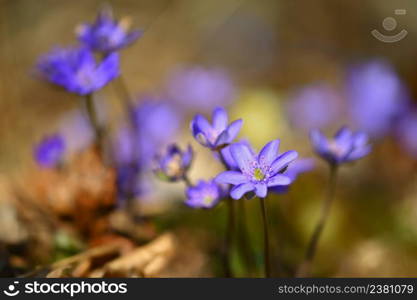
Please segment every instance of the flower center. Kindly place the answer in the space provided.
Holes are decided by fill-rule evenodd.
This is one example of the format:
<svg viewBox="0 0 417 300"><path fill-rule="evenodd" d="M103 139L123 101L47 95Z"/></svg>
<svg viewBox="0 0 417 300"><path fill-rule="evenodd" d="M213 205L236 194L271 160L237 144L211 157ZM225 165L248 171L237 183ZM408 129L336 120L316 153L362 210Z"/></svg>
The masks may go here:
<svg viewBox="0 0 417 300"><path fill-rule="evenodd" d="M171 157L171 159L167 162L166 169L166 173L170 176L179 176L181 173L182 158L181 155L177 154L176 154Z"/></svg>
<svg viewBox="0 0 417 300"><path fill-rule="evenodd" d="M329 144L329 148L331 151L333 153L338 156L341 156L345 154L345 149L339 145L339 144L334 141L331 141Z"/></svg>
<svg viewBox="0 0 417 300"><path fill-rule="evenodd" d="M209 204L210 206L213 201L215 199L210 195L207 195L203 197L203 204L208 206Z"/></svg>
<svg viewBox="0 0 417 300"><path fill-rule="evenodd" d="M266 177L262 170L259 168L255 168L253 173L253 177L258 181L262 181Z"/></svg>

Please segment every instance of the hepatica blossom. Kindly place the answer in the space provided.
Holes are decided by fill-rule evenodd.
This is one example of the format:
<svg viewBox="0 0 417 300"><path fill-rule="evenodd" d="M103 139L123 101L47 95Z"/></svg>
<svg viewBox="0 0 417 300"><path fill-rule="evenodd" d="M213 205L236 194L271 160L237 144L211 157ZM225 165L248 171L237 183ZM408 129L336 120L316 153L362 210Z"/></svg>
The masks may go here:
<svg viewBox="0 0 417 300"><path fill-rule="evenodd" d="M310 136L313 146L318 155L319 155L333 165L337 165L342 163L349 162L359 159L367 155L371 150L371 146L369 145L367 133L359 132L353 132L346 127L342 127L335 135L332 139L326 138L320 130L311 130Z"/></svg>
<svg viewBox="0 0 417 300"><path fill-rule="evenodd" d="M65 152L65 142L63 138L59 135L55 134L55 135L48 136L41 140L41 141L36 147L34 151L34 157L36 161L40 166L49 168L57 166L62 160L63 156Z"/></svg>
<svg viewBox="0 0 417 300"><path fill-rule="evenodd" d="M396 118L407 109L408 101L408 92L400 78L391 65L383 61L372 61L362 65L355 66L349 71L347 82L347 91L349 98L349 105L351 114L353 121L356 125L367 133L374 137L380 137L388 133L391 129Z"/></svg>
<svg viewBox="0 0 417 300"><path fill-rule="evenodd" d="M341 98L333 88L325 84L316 84L310 85L299 90L289 99L287 106L288 113L291 124L297 128L307 130L315 128L322 128L339 119L342 111Z"/></svg>
<svg viewBox="0 0 417 300"><path fill-rule="evenodd" d="M77 29L77 36L80 41L94 51L101 52L107 54L125 47L131 44L141 36L143 32L140 30L129 31L130 23L128 19L126 18L120 20L115 20L111 9L107 7L100 11L94 23L90 24L82 24Z"/></svg>
<svg viewBox="0 0 417 300"><path fill-rule="evenodd" d="M242 198L244 194L254 191L257 196L261 198L266 197L268 188L276 186L283 186L291 184L291 179L284 173L289 164L297 158L298 154L296 151L288 151L280 155L278 154L279 146L279 140L274 140L265 145L258 155L254 155L250 148L242 143L238 143L231 145L230 152L239 167L239 171L226 171L219 174L216 178L216 182L221 183L234 185L230 192L232 199L238 199Z"/></svg>
<svg viewBox="0 0 417 300"><path fill-rule="evenodd" d="M156 167L154 170L155 174L161 179L169 181L177 181L183 179L191 164L193 156L193 152L191 146L188 146L185 151L182 150L175 144L168 146L165 153L156 157Z"/></svg>
<svg viewBox="0 0 417 300"><path fill-rule="evenodd" d="M47 54L42 56L38 64L38 69L42 77L52 83L60 86L71 92L81 95L86 95L96 91L102 88L110 81L119 75L119 56L115 53L109 55L99 63L97 63L92 52L83 46L76 48L56 48Z"/></svg>
<svg viewBox="0 0 417 300"><path fill-rule="evenodd" d="M208 181L201 180L194 186L187 187L186 192L186 199L185 204L190 207L195 208L204 208L206 209L211 208L218 204L224 193L220 185L213 180Z"/></svg>
<svg viewBox="0 0 417 300"><path fill-rule="evenodd" d="M227 112L222 108L218 107L214 109L212 116L212 124L205 118L201 115L196 115L191 123L191 127L192 133L195 139L201 144L213 150L219 149L231 143L237 136L242 125L242 120L236 120L229 124L228 123L228 119Z"/></svg>
<svg viewBox="0 0 417 300"><path fill-rule="evenodd" d="M210 110L219 105L227 105L232 102L235 96L235 88L233 83L227 74L221 69L198 67L182 68L177 70L172 74L168 80L167 87L169 97L173 99L177 104L182 106L186 109L206 110Z"/></svg>
<svg viewBox="0 0 417 300"><path fill-rule="evenodd" d="M150 192L152 184L149 180L149 173L153 167L152 163L155 155L174 139L179 129L179 116L175 110L166 102L162 101L151 101L143 98L138 105L134 106L131 115L134 128L131 126L125 126L119 129L115 137L113 144L113 155L117 170L117 183L119 190L124 191L121 195L138 195L146 192Z"/></svg>

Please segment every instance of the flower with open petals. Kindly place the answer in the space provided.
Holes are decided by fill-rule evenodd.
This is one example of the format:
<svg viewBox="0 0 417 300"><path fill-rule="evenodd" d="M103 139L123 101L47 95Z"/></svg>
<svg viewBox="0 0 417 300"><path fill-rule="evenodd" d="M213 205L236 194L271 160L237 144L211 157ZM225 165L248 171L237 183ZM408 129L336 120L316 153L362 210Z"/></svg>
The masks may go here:
<svg viewBox="0 0 417 300"><path fill-rule="evenodd" d="M193 156L193 152L191 146L188 146L185 151L181 150L176 144L168 145L167 152L160 156L156 157L157 166L154 170L155 174L161 179L169 181L177 181L183 179L191 164Z"/></svg>
<svg viewBox="0 0 417 300"><path fill-rule="evenodd" d="M216 178L216 182L221 183L234 185L230 192L232 199L238 199L242 198L244 194L254 191L258 197L263 198L267 195L268 188L276 186L283 186L291 184L291 178L285 175L285 171L289 164L297 158L298 154L296 151L288 151L280 155L278 154L279 146L279 140L274 140L265 145L258 155L254 155L250 148L242 143L238 143L231 145L230 152L239 167L239 171L226 171L219 174Z"/></svg>
<svg viewBox="0 0 417 300"><path fill-rule="evenodd" d="M310 136L313 146L318 155L329 162L331 164L335 165L356 160L366 156L371 151L371 147L368 142L368 135L362 132L353 132L346 127L342 127L336 134L333 139L327 139L320 130L311 130Z"/></svg>
<svg viewBox="0 0 417 300"><path fill-rule="evenodd" d="M186 196L187 198L185 202L186 205L193 208L204 208L206 209L211 208L218 204L224 193L220 185L213 180L209 181L200 180L195 186L191 186L186 189Z"/></svg>
<svg viewBox="0 0 417 300"><path fill-rule="evenodd" d="M119 75L119 55L115 53L109 55L99 63L97 63L91 51L86 48L82 47L80 48L58 48L43 56L39 61L38 68L41 76L52 83L63 87L70 92L82 95L86 95L103 88L106 84Z"/></svg>
<svg viewBox="0 0 417 300"><path fill-rule="evenodd" d="M78 27L76 32L79 40L94 51L101 52L107 54L128 46L142 36L143 32L140 30L129 31L130 23L129 19L124 18L119 21L114 19L112 11L109 7L104 7L99 13L94 23L90 24L83 24Z"/></svg>
<svg viewBox="0 0 417 300"><path fill-rule="evenodd" d="M212 124L205 118L201 115L196 115L191 123L191 127L192 133L195 139L201 144L213 150L219 149L231 143L237 136L242 125L242 120L236 120L229 124L228 123L228 119L227 112L222 107L218 107L214 109L212 116Z"/></svg>
<svg viewBox="0 0 417 300"><path fill-rule="evenodd" d="M55 134L50 136L45 137L36 147L34 152L34 156L36 161L40 166L49 168L57 166L61 162L66 149L65 142L63 138L59 135Z"/></svg>

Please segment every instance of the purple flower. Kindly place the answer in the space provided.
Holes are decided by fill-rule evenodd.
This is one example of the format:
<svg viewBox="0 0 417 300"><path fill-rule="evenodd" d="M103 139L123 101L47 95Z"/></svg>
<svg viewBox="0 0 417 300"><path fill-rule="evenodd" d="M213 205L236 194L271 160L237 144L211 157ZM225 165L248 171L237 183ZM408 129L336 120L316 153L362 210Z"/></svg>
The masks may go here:
<svg viewBox="0 0 417 300"><path fill-rule="evenodd" d="M265 145L258 155L254 155L249 147L241 143L232 144L230 150L232 156L239 167L239 171L226 171L219 174L216 178L216 182L221 183L234 185L230 192L232 199L240 199L246 193L254 191L257 196L261 198L266 197L268 188L276 186L288 185L292 182L289 177L283 174L290 163L294 161L299 154L295 151L288 151L280 155L278 154L279 146L279 140L274 140Z"/></svg>
<svg viewBox="0 0 417 300"><path fill-rule="evenodd" d="M315 85L310 85L299 90L292 96L287 105L288 114L291 122L296 128L307 130L315 128L322 128L339 119L342 111L341 102L341 98L334 89L326 84L313 84Z"/></svg>
<svg viewBox="0 0 417 300"><path fill-rule="evenodd" d="M242 120L240 119L234 121L228 125L228 119L227 112L222 108L218 107L214 109L212 116L212 124L210 124L208 120L199 114L195 116L191 123L191 127L192 133L195 139L201 144L213 150L219 149L231 143L237 136L242 125Z"/></svg>
<svg viewBox="0 0 417 300"><path fill-rule="evenodd" d="M191 164L193 156L193 152L191 146L188 146L186 150L182 151L176 144L168 145L166 152L161 155L156 157L156 163L157 165L154 171L158 178L168 181L177 181L183 179L187 172Z"/></svg>
<svg viewBox="0 0 417 300"><path fill-rule="evenodd" d="M311 171L314 167L315 164L313 159L309 158L305 158L303 159L298 159L292 163L288 165L288 166L285 172L285 175L290 178L292 182L295 181L298 176L303 173ZM271 191L282 194L287 192L289 188L289 186L277 186L271 188Z"/></svg>
<svg viewBox="0 0 417 300"><path fill-rule="evenodd" d="M167 86L169 98L171 98L180 105L187 109L198 110L210 110L219 105L226 105L232 102L235 95L235 89L231 80L225 72L219 69L196 67L178 69L169 78Z"/></svg>
<svg viewBox="0 0 417 300"><path fill-rule="evenodd" d="M318 155L319 155L330 163L335 165L356 160L366 156L371 151L371 147L368 142L368 135L360 131L355 133L346 127L342 127L335 135L333 139L327 139L320 130L311 130L310 136L313 146Z"/></svg>
<svg viewBox="0 0 417 300"><path fill-rule="evenodd" d="M400 119L396 127L396 134L401 144L404 148L410 155L417 156L417 115L415 112L407 114Z"/></svg>
<svg viewBox="0 0 417 300"><path fill-rule="evenodd" d="M141 179L141 172L140 167L136 164L127 164L123 165L117 166L116 171L116 183L118 195L119 199L129 199L135 197L139 195L144 194L145 186L146 186Z"/></svg>
<svg viewBox="0 0 417 300"><path fill-rule="evenodd" d="M208 209L213 207L218 204L221 198L223 197L224 193L220 185L217 184L214 180L208 181L201 180L194 186L187 187L186 192L186 196L187 198L185 202L186 205L193 208L201 208Z"/></svg>
<svg viewBox="0 0 417 300"><path fill-rule="evenodd" d="M57 166L61 162L66 149L65 145L65 141L63 139L60 135L55 134L55 135L48 136L41 140L41 141L36 147L34 151L34 156L36 161L40 166L49 168Z"/></svg>
<svg viewBox="0 0 417 300"><path fill-rule="evenodd" d="M353 67L348 75L347 86L351 116L355 125L374 137L380 137L389 132L396 118L407 108L408 102L408 92L397 74L391 65L383 61L371 61L369 63Z"/></svg>
<svg viewBox="0 0 417 300"><path fill-rule="evenodd" d="M144 34L141 30L129 31L130 23L128 19L126 18L119 21L114 19L111 8L107 7L99 12L94 23L90 24L82 24L77 29L77 35L78 39L92 50L106 54L119 50L131 44Z"/></svg>
<svg viewBox="0 0 417 300"><path fill-rule="evenodd" d="M167 103L162 101L151 101L145 99L133 108L131 115L133 124L120 128L115 137L113 144L113 156L117 171L117 185L122 199L128 196L136 196L143 193L152 191L149 173L152 169L152 163L155 156L164 147L171 142L178 132L179 128L179 116L175 110Z"/></svg>
<svg viewBox="0 0 417 300"><path fill-rule="evenodd" d="M86 48L83 47L79 48L57 48L45 55L41 57L38 65L38 69L42 77L51 82L62 87L71 92L81 95L89 94L102 88L110 81L119 75L119 56L115 53L109 55L98 64L95 59L92 52Z"/></svg>

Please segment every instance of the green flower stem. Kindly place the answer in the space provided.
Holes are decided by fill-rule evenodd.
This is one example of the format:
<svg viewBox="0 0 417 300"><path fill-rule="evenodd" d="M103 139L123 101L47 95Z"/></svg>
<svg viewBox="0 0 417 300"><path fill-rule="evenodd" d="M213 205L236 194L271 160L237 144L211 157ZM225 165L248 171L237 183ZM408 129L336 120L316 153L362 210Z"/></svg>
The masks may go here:
<svg viewBox="0 0 417 300"><path fill-rule="evenodd" d="M85 98L85 103L89 120L95 135L95 144L99 155L103 155L103 147L104 131L102 127L101 127L99 123L98 118L93 99L93 94L87 94Z"/></svg>
<svg viewBox="0 0 417 300"><path fill-rule="evenodd" d="M223 257L225 277L233 277L233 273L231 267L231 257L233 241L235 233L235 209L234 200L229 196L226 201L227 201L228 218L227 225L225 241ZM228 167L226 161L225 161L220 149L215 152L217 152L224 167L227 171Z"/></svg>
<svg viewBox="0 0 417 300"><path fill-rule="evenodd" d="M270 262L269 238L268 229L268 223L266 207L265 202L265 198L259 198L262 218L263 224L264 244L264 267L265 277L267 278L271 277Z"/></svg>
<svg viewBox="0 0 417 300"><path fill-rule="evenodd" d="M124 104L129 114L131 113L132 106L130 93L125 82L121 74L120 76L119 76L113 80L114 86L119 97Z"/></svg>
<svg viewBox="0 0 417 300"><path fill-rule="evenodd" d="M247 218L246 211L246 199L241 199L243 200L237 201L238 208L237 206L238 226L238 234L239 250L242 251L242 255L245 263L247 264L247 268L249 272L255 269L256 265L255 257L250 240L250 236L248 230Z"/></svg>
<svg viewBox="0 0 417 300"><path fill-rule="evenodd" d="M329 216L331 208L334 198L337 180L337 167L334 163L330 167L329 183L327 195L323 203L320 218L314 230L309 243L306 253L304 261L301 265L297 273L297 277L308 277L310 274L310 269L315 256L320 238Z"/></svg>
<svg viewBox="0 0 417 300"><path fill-rule="evenodd" d="M182 177L183 182L184 182L187 187L191 187L192 185L192 183L187 174L184 174Z"/></svg>
<svg viewBox="0 0 417 300"><path fill-rule="evenodd" d="M225 249L224 257L225 277L233 277L233 274L231 266L231 260L232 248L235 230L235 213L234 200L230 197L228 197L226 201L227 201L228 211L228 220L226 236L225 241L225 245L224 249Z"/></svg>

